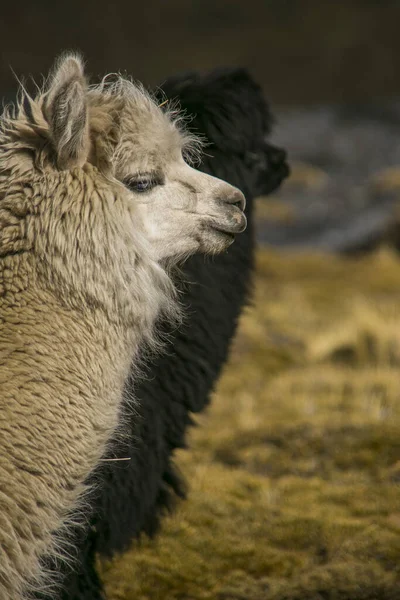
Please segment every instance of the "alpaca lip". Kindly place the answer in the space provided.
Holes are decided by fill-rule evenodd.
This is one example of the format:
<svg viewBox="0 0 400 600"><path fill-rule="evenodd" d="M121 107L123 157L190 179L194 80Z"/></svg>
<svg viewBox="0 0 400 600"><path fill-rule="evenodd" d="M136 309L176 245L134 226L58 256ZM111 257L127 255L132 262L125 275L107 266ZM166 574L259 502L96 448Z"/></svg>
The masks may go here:
<svg viewBox="0 0 400 600"><path fill-rule="evenodd" d="M222 233L227 234L234 235L242 232L246 229L247 225L247 219L243 211L239 210L235 210L229 222L223 223L214 221L211 225L212 228Z"/></svg>

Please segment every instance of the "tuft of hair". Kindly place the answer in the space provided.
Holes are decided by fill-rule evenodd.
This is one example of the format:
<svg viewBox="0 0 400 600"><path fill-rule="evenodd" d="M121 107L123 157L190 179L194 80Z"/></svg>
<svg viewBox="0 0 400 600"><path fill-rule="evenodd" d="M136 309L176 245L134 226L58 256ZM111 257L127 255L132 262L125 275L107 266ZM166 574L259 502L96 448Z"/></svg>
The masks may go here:
<svg viewBox="0 0 400 600"><path fill-rule="evenodd" d="M194 117L182 109L178 100L170 101L166 104L166 108L165 112L167 116L174 124L180 133L182 138L182 152L186 162L193 166L198 166L202 163L203 151L207 144L205 136L191 132L189 128L190 124Z"/></svg>
<svg viewBox="0 0 400 600"><path fill-rule="evenodd" d="M151 96L153 100L163 111L175 126L180 133L182 138L182 152L186 162L193 166L199 166L202 161L204 148L209 144L204 134L196 133L190 130L190 125L197 115L191 114L186 110L182 109L181 104L178 98L169 99L161 88L157 88Z"/></svg>
<svg viewBox="0 0 400 600"><path fill-rule="evenodd" d="M181 109L177 100L172 101L165 98L162 107L160 105L158 92L153 93L146 89L142 83L123 75L119 73L110 73L103 77L102 81L98 84L90 86L90 94L95 98L100 95L103 103L111 103L123 105L131 103L139 103L146 108L149 112L158 113L163 113L166 118L174 129L179 133L182 152L185 159L189 164L201 164L202 150L206 143L205 138L190 131L188 126L193 118Z"/></svg>

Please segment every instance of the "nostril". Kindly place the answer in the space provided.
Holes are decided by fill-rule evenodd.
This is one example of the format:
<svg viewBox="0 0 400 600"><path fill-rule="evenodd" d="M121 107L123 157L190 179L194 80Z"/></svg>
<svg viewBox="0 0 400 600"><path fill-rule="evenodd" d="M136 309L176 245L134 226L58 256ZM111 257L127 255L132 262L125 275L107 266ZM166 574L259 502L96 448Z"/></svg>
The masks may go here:
<svg viewBox="0 0 400 600"><path fill-rule="evenodd" d="M244 195L238 190L237 190L232 194L226 198L225 202L235 206L238 208L242 211L244 211L246 203Z"/></svg>

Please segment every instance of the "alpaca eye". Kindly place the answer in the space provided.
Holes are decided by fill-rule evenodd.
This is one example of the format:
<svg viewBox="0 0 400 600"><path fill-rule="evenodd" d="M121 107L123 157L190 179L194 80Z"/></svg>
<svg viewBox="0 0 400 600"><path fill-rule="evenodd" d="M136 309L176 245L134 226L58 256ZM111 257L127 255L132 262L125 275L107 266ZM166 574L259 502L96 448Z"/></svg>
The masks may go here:
<svg viewBox="0 0 400 600"><path fill-rule="evenodd" d="M158 183L155 179L151 178L144 178L142 177L137 179L131 179L124 182L127 187L132 191L138 193L146 192L150 190L155 187Z"/></svg>
<svg viewBox="0 0 400 600"><path fill-rule="evenodd" d="M129 179L125 179L124 184L128 188L133 192L138 193L148 192L158 185L162 184L162 179L152 174L150 175L139 175L135 177L130 177Z"/></svg>

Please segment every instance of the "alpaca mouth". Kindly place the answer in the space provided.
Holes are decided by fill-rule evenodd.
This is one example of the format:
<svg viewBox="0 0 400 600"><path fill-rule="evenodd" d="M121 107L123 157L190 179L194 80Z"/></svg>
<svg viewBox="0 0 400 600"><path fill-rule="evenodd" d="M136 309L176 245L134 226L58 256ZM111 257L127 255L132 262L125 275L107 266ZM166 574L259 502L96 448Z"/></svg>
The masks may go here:
<svg viewBox="0 0 400 600"><path fill-rule="evenodd" d="M237 234L242 233L246 229L247 225L247 219L243 211L237 209L230 216L229 220L222 222L223 223L214 221L211 225L212 228L217 231L224 234L229 235L234 237Z"/></svg>
<svg viewBox="0 0 400 600"><path fill-rule="evenodd" d="M228 231L214 227L212 229L220 235L232 241L236 238L236 233L229 231Z"/></svg>

